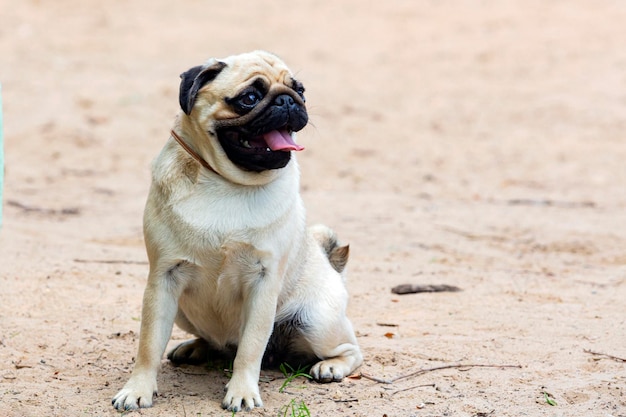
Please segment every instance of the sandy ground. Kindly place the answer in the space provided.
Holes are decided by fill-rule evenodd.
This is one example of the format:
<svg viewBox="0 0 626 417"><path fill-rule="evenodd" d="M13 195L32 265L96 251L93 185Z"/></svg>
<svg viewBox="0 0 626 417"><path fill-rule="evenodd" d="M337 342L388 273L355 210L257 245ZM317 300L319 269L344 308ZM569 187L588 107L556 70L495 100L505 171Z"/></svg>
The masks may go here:
<svg viewBox="0 0 626 417"><path fill-rule="evenodd" d="M265 371L261 389L266 406L249 414L275 417L290 401L303 402L315 416L626 416L626 362L585 350L626 358L626 5L619 1L321 1L230 2L142 0L108 2L4 0L0 4L0 80L3 86L6 160L4 222L0 235L0 397L2 416L116 416L109 400L128 378L136 348L142 294L147 272L140 221L149 183L149 163L164 144L177 107L178 74L208 58L260 48L282 55L306 86L311 123L299 137L308 150L298 155L302 170L302 189L310 222L325 222L351 244L349 312L366 358L361 373L388 380L427 368L452 365L520 365L514 368L466 367L430 371L385 384L363 378L325 385L296 380L281 394L282 374ZM163 361L155 407L134 413L145 416L228 416L219 406L227 377L221 369L174 367ZM463 292L395 296L389 289L401 283L457 285ZM170 347L188 337L176 329Z"/></svg>

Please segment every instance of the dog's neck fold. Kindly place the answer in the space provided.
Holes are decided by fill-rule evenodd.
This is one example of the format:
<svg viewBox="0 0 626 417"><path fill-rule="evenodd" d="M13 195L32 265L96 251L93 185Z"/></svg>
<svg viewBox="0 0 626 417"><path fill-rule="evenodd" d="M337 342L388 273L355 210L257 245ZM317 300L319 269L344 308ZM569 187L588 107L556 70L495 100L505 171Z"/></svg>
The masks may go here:
<svg viewBox="0 0 626 417"><path fill-rule="evenodd" d="M195 135L202 135L201 130L196 127L192 123L188 125L179 119L175 128L170 130L171 135L184 151L204 168L208 171L215 174L225 180L237 184L245 186L261 186L269 184L281 176L284 169L280 170L268 170L260 172L245 171L238 167L230 161L219 145L206 147L205 151L200 150L196 151L197 145L193 140L187 141L184 138ZM296 158L291 158L289 165L297 165L294 160Z"/></svg>
<svg viewBox="0 0 626 417"><path fill-rule="evenodd" d="M189 146L172 128L171 134L181 147L193 158L198 162L205 168L219 175L220 175L212 166Z"/></svg>

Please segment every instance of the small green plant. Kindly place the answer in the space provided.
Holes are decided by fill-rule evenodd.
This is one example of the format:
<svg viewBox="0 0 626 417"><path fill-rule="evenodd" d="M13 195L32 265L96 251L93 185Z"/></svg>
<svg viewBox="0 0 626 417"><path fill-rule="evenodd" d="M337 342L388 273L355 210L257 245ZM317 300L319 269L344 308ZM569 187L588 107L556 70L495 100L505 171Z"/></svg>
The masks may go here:
<svg viewBox="0 0 626 417"><path fill-rule="evenodd" d="M279 411L279 417L311 417L310 411L303 400L298 405L293 398L289 403L283 406Z"/></svg>
<svg viewBox="0 0 626 417"><path fill-rule="evenodd" d="M286 378L285 382L282 385L279 390L281 394L286 388L295 378L302 377L309 379L313 377L305 372L307 366L300 367L296 370L290 365L286 363L282 363L279 367L280 370Z"/></svg>
<svg viewBox="0 0 626 417"><path fill-rule="evenodd" d="M223 371L225 375L226 376L230 378L232 377L233 372L234 360L232 359L230 359L228 363L225 362L224 365Z"/></svg>
<svg viewBox="0 0 626 417"><path fill-rule="evenodd" d="M557 404L555 400L553 399L549 393L544 391L543 393L546 401L550 406L557 406Z"/></svg>

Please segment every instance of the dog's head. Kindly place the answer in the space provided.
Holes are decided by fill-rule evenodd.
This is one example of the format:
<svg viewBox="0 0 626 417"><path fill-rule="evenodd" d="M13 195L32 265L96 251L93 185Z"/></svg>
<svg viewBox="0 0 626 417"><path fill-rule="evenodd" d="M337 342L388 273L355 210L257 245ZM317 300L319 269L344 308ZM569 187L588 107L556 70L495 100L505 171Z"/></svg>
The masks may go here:
<svg viewBox="0 0 626 417"><path fill-rule="evenodd" d="M292 152L304 149L295 142L294 133L304 128L309 120L305 105L303 85L295 79L286 65L276 56L266 52L256 51L218 60L212 59L203 65L194 67L181 74L179 101L184 113L183 117L199 154L208 159L210 165L224 166L226 157L238 170L255 173L283 168L289 163Z"/></svg>

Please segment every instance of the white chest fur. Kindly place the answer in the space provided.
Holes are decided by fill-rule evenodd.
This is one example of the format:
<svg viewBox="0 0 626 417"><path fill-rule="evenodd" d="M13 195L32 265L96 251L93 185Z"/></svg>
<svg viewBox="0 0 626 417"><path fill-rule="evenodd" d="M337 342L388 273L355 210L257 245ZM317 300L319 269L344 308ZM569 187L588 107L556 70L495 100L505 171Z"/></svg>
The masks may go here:
<svg viewBox="0 0 626 417"><path fill-rule="evenodd" d="M263 229L278 221L288 213L298 201L298 178L285 173L270 184L259 186L245 186L232 184L223 179L201 178L191 192L174 204L173 211L178 218L193 229L220 235L228 235L240 232L247 234L250 230Z"/></svg>
<svg viewBox="0 0 626 417"><path fill-rule="evenodd" d="M256 253L263 253L263 262L275 271L279 271L280 287L286 282L296 279L297 272L290 265L297 265L305 239L305 212L299 193L299 174L297 165L294 159L274 181L262 186L244 186L231 183L210 173L202 174L194 184L180 187L167 198L150 198L146 211L146 217L158 211L158 215L169 217L166 222L149 222L155 229L146 230L146 239L149 247L162 254L154 258L170 264L162 267L169 268L183 261L185 266L176 271L176 280L180 285L179 309L191 326L188 330L218 344L236 343L241 323L242 282L238 274L224 274L224 266L228 261L227 251L235 245L246 245ZM159 192L157 186L152 192Z"/></svg>

